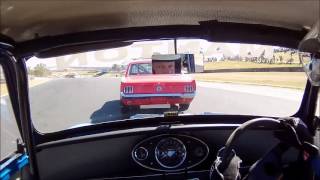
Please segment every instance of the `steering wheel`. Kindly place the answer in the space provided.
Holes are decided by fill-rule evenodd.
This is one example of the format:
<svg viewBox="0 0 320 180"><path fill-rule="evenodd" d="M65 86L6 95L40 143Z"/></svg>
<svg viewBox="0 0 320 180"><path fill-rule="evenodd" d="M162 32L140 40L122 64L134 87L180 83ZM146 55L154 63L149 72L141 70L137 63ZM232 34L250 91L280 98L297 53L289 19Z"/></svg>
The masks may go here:
<svg viewBox="0 0 320 180"><path fill-rule="evenodd" d="M247 121L234 130L227 140L224 148L218 152L218 157L212 167L210 173L210 178L215 180L216 179L239 179L239 167L237 167L242 160L236 156L234 149L236 140L247 130L255 127L259 127L268 128L276 130L285 130L286 135L290 135L290 138L286 138L287 136L278 138L281 142L276 146L261 159L260 159L251 167L248 175L253 172L259 174L259 179L263 175L267 175L262 173L263 169L261 164L267 161L280 161L282 153L288 149L291 146L297 147L301 149L306 144L301 142L296 131L299 127L299 134L302 134L303 140L307 139L312 136L308 133L307 128L304 124L299 123L299 119L295 118L281 119L279 120L271 118L258 118ZM230 169L230 163L231 165L231 171L227 172L227 175L223 174L227 168ZM312 145L307 143L312 148L318 149ZM276 162L274 163L280 166L281 163ZM279 177L274 176L274 180ZM262 169L255 170L259 168ZM216 174L211 174L214 172ZM256 174L255 175L256 179L257 178ZM283 149L283 145L285 146ZM219 154L221 155L219 158ZM224 176L228 176L227 178Z"/></svg>
<svg viewBox="0 0 320 180"><path fill-rule="evenodd" d="M262 126L264 127L268 127L276 129L279 129L280 127L280 121L272 118L256 118L258 119L253 119L244 123L234 130L230 136L228 138L226 142L224 152L221 161L221 168L225 168L225 164L223 163L228 163L228 158L232 152L234 145L236 141L240 136L242 134L247 130L251 128Z"/></svg>

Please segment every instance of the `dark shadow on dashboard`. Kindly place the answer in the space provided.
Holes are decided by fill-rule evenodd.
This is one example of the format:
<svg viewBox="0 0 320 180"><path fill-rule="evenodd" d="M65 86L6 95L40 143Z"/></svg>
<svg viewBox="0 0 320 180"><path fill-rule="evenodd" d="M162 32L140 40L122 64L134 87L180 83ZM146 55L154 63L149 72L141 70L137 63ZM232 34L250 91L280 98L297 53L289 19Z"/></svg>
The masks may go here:
<svg viewBox="0 0 320 180"><path fill-rule="evenodd" d="M102 107L91 114L90 119L91 119L91 123L96 124L94 123L99 123L118 120L129 118L121 114L120 107L120 100L113 100L105 103Z"/></svg>

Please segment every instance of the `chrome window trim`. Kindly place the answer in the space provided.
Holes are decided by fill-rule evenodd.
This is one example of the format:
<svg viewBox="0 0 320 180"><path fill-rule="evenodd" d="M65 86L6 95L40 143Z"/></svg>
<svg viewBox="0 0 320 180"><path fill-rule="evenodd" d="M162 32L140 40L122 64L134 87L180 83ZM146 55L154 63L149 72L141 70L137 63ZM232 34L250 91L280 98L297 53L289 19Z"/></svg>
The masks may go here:
<svg viewBox="0 0 320 180"><path fill-rule="evenodd" d="M195 94L196 93L164 93L158 94L160 93L152 94L126 94L122 92L120 94L122 98L140 98L157 97L169 97L186 98L194 98Z"/></svg>

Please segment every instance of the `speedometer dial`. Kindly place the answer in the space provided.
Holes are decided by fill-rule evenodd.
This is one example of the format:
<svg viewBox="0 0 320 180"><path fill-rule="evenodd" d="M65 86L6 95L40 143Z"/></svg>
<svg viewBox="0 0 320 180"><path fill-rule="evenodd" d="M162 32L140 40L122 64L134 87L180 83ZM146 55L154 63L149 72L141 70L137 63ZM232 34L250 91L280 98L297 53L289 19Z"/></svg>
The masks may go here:
<svg viewBox="0 0 320 180"><path fill-rule="evenodd" d="M186 154L187 154L185 146L179 139L171 137L170 137L160 140L155 149L155 154L157 162L163 167L166 168L175 168L179 166L183 163L186 158Z"/></svg>

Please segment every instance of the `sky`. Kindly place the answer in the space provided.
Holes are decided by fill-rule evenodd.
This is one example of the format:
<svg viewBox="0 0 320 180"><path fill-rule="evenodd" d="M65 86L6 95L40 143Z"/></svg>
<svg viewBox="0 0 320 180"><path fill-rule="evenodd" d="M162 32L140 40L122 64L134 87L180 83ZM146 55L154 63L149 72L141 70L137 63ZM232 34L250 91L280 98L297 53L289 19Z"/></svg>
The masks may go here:
<svg viewBox="0 0 320 180"><path fill-rule="evenodd" d="M71 67L110 67L114 64L126 64L134 59L150 58L153 53L170 54L174 54L174 49L173 40L164 40L160 41L152 41L136 42L129 46L125 47L110 49L106 50L94 51L84 53L80 53L72 55L61 56L53 58L41 59L33 57L27 61L27 67L34 68L37 64L42 63L46 65L50 69L61 69ZM267 46L257 45L253 45L233 43L215 43L209 42L205 40L198 40L178 40L178 53L198 53L204 52L206 56L221 56L221 54L226 54L230 56L240 55L240 50L245 51L245 55L249 51L256 51L259 53Z"/></svg>

